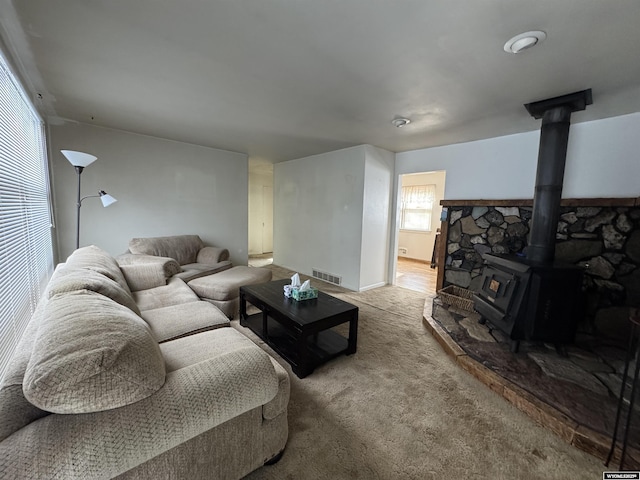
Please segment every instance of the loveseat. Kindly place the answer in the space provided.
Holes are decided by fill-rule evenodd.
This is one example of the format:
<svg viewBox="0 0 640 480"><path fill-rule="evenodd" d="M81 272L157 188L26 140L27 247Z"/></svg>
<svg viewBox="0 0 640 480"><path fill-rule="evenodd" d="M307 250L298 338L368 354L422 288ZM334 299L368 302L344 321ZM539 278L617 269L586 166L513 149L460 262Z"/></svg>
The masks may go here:
<svg viewBox="0 0 640 480"><path fill-rule="evenodd" d="M229 258L229 253L226 248L206 246L198 235L176 235L174 236L134 238L129 241L128 251L116 258L120 266L161 263L166 276L180 278L202 299L218 307L231 320L239 311L239 286L268 282L272 277L271 269L255 268L242 265L233 266Z"/></svg>
<svg viewBox="0 0 640 480"><path fill-rule="evenodd" d="M132 238L129 242L127 253L117 257L118 264L132 264L145 262L154 263L159 261L164 263L165 273L169 275L173 275L187 282L193 279L217 273L231 268L232 264L229 258L228 249L222 247L206 246L198 235L174 235L176 236Z"/></svg>
<svg viewBox="0 0 640 480"><path fill-rule="evenodd" d="M237 479L279 457L288 439L287 412L290 385L287 373L274 359L231 326L225 316L211 304L199 300L179 277L168 280L161 263L119 266L113 258L95 246L78 249L64 263L57 266L8 365L0 385L0 477L5 478L54 478L69 479L108 478Z"/></svg>

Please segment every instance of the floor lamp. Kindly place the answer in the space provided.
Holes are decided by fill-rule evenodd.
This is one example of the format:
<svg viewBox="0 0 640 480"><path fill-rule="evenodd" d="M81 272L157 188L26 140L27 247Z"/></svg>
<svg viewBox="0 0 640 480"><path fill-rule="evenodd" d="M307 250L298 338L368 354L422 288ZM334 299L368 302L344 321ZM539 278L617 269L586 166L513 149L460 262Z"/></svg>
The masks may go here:
<svg viewBox="0 0 640 480"><path fill-rule="evenodd" d="M93 155L81 152L68 150L61 150L61 152L74 167L77 174L77 213L76 236L76 249L79 249L80 223L80 212L82 201L87 198L96 197L100 198L104 207L107 207L116 202L116 199L102 190L99 191L97 195L89 195L81 198L81 175L85 167L94 162L98 158Z"/></svg>

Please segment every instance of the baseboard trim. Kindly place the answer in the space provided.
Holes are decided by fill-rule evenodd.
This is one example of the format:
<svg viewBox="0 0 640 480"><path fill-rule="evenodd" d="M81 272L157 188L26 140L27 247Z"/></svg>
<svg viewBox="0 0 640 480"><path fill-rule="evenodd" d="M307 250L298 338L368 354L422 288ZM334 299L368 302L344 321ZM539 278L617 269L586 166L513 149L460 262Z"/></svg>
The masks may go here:
<svg viewBox="0 0 640 480"><path fill-rule="evenodd" d="M381 282L374 284L363 287L362 287L357 291L361 292L381 287L387 285L387 283L385 282Z"/></svg>

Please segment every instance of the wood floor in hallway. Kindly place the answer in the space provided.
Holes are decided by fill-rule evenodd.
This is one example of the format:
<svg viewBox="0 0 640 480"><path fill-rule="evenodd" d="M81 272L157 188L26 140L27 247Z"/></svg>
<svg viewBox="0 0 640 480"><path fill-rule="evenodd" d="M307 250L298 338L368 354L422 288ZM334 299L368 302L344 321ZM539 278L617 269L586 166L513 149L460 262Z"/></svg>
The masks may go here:
<svg viewBox="0 0 640 480"><path fill-rule="evenodd" d="M409 259L405 257L398 257L396 273L396 285L405 288L420 292L431 293L435 293L436 289L437 273L437 269L431 268L429 263L417 260Z"/></svg>

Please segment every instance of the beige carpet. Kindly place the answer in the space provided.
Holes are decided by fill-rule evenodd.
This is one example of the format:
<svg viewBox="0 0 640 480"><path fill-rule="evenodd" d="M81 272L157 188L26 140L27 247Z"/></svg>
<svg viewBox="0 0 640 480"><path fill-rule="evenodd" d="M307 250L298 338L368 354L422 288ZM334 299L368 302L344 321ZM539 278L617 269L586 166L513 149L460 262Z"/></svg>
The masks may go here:
<svg viewBox="0 0 640 480"><path fill-rule="evenodd" d="M289 439L283 458L275 465L261 468L248 476L250 480L319 479L545 479L599 479L605 469L599 460L567 444L555 435L539 426L531 419L458 367L442 350L422 324L425 295L401 288L388 286L360 293L351 292L312 279L314 286L359 306L358 352L353 356L342 356L324 365L302 381L294 375L286 362L280 361L290 373L292 384L289 412ZM274 278L287 278L292 272L273 265ZM232 324L257 341L255 337L235 320Z"/></svg>

